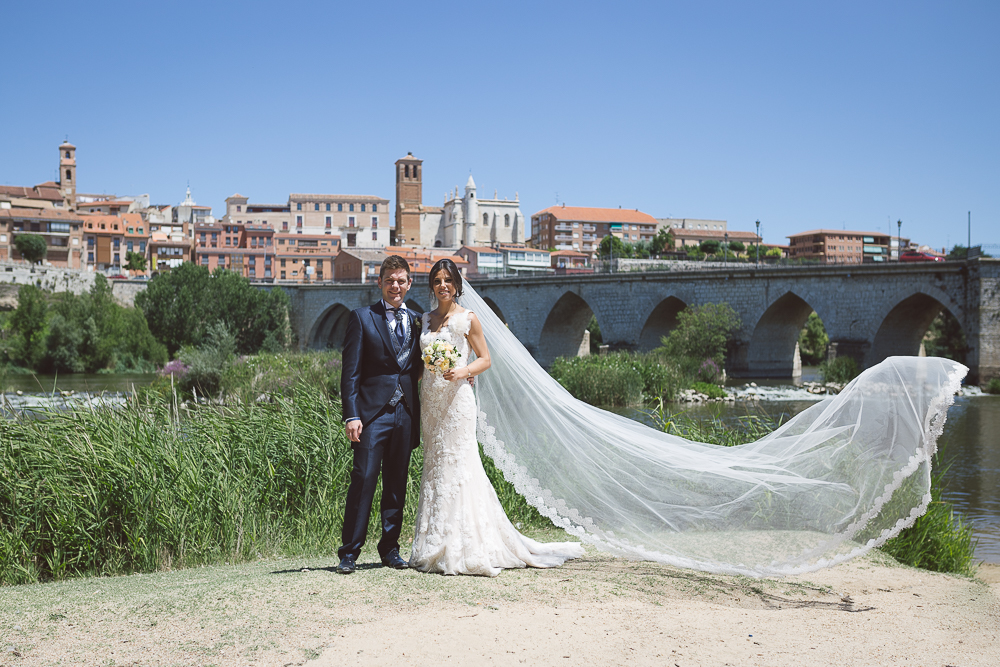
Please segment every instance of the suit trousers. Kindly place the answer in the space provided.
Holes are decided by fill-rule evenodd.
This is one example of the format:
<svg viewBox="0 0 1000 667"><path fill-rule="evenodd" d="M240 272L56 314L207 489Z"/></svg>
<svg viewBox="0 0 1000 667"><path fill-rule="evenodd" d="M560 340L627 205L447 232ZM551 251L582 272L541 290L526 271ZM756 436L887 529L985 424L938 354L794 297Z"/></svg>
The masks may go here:
<svg viewBox="0 0 1000 667"><path fill-rule="evenodd" d="M382 559L393 549L398 549L402 524L411 451L412 420L404 401L400 401L396 406L387 404L371 422L363 427L360 442L353 444L353 464L347 496L342 533L342 545L338 551L340 559L349 556L356 560L365 544L372 506L380 469L382 476L382 493L380 507L382 533L377 549Z"/></svg>

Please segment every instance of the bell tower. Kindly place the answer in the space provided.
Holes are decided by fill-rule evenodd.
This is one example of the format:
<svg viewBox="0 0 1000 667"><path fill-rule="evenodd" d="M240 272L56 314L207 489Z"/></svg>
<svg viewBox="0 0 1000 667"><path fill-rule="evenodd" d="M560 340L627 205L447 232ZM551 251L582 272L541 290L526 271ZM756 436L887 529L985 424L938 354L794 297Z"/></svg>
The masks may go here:
<svg viewBox="0 0 1000 667"><path fill-rule="evenodd" d="M76 173L75 146L71 144L67 140L59 146L59 180L60 190L64 199L64 205L68 210L76 212Z"/></svg>
<svg viewBox="0 0 1000 667"><path fill-rule="evenodd" d="M409 151L407 156L396 161L395 188L396 206L395 218L396 228L396 245L421 245L420 212L422 205L422 160L415 158Z"/></svg>

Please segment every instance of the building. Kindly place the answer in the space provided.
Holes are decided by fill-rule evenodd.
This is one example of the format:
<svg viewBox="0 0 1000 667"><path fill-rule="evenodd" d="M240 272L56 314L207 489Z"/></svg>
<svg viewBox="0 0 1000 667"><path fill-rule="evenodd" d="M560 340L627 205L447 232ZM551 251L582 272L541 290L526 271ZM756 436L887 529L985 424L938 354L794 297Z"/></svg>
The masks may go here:
<svg viewBox="0 0 1000 667"><path fill-rule="evenodd" d="M817 260L823 263L833 264L883 262L890 261L896 248L896 237L881 233L857 231L817 229L789 236L789 258L796 259ZM909 239L902 239L902 245L906 248L909 244Z"/></svg>
<svg viewBox="0 0 1000 667"><path fill-rule="evenodd" d="M531 244L537 249L574 250L591 254L596 251L602 238L610 234L630 243L652 240L657 230L657 222L655 218L638 210L582 207L572 207L564 204L547 208L534 214L531 218Z"/></svg>
<svg viewBox="0 0 1000 667"><path fill-rule="evenodd" d="M406 259L410 267L410 274L415 278L429 278L431 268L440 259L447 258L452 260L463 276L467 276L469 272L469 262L464 256L454 253L449 249L416 248L403 246L395 246L385 248L386 255L397 255Z"/></svg>
<svg viewBox="0 0 1000 667"><path fill-rule="evenodd" d="M247 197L237 194L226 199L226 213L222 220L227 224L238 224L250 223L270 226L278 233L292 233L313 236L324 235L341 237L346 246L349 234L354 247L384 247L391 242L388 200L370 195L337 195L292 193L286 204L250 204Z"/></svg>
<svg viewBox="0 0 1000 667"><path fill-rule="evenodd" d="M57 208L47 201L41 200L25 201L0 195L0 260L23 260L14 243L15 238L22 234L41 235L46 240L47 250L44 262L56 267L78 269L83 268L81 232L82 224L80 217L62 208ZM27 203L29 206L15 206L19 203Z"/></svg>
<svg viewBox="0 0 1000 667"><path fill-rule="evenodd" d="M658 230L666 228L671 231L674 231L683 229L688 230L711 231L724 233L728 231L728 226L727 221L723 220L693 219L679 218L657 218Z"/></svg>
<svg viewBox="0 0 1000 667"><path fill-rule="evenodd" d="M320 235L307 235L295 233L277 233L274 238L274 252L277 263L276 276L279 281L304 283L330 281L335 279L334 260L338 254L340 238L334 236Z"/></svg>
<svg viewBox="0 0 1000 667"><path fill-rule="evenodd" d="M492 199L479 199L475 181L470 174L461 196L457 185L453 192L446 194L442 207L424 206L422 202L422 161L409 153L395 163L396 195L395 241L397 245L452 248L458 248L463 245L478 246L502 243L524 243L526 236L524 216L520 209L518 193L512 200L506 198L500 199L496 190Z"/></svg>
<svg viewBox="0 0 1000 667"><path fill-rule="evenodd" d="M102 272L112 275L123 274L123 267L127 262L127 253L131 251L146 255L149 238L147 224L139 213L127 213L122 215L96 214L84 213L79 216L83 223L83 242L85 246L86 258L85 264L88 270ZM147 261L147 271L138 273L146 274L150 268Z"/></svg>
<svg viewBox="0 0 1000 667"><path fill-rule="evenodd" d="M484 276L495 277L504 275L504 254L496 248L484 246L463 246L455 253L467 261L467 272L469 277L480 277Z"/></svg>
<svg viewBox="0 0 1000 667"><path fill-rule="evenodd" d="M388 255L381 249L371 249L345 248L334 258L334 280L338 282L353 283L374 282L378 279L380 267L382 263Z"/></svg>
<svg viewBox="0 0 1000 667"><path fill-rule="evenodd" d="M551 268L555 270L556 274L583 273L592 273L594 270L590 263L591 254L574 250L559 250L550 253Z"/></svg>

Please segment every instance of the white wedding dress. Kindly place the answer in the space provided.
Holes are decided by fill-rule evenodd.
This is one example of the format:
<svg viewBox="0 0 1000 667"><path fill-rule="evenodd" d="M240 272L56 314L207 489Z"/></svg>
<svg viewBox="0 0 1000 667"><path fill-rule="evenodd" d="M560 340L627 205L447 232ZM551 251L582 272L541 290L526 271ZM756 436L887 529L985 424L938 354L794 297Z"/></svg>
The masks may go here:
<svg viewBox="0 0 1000 667"><path fill-rule="evenodd" d="M504 568L554 567L583 554L582 544L575 542L541 544L521 535L509 521L482 465L477 439L477 406L473 390L467 381L448 381L437 373L426 371L423 377L420 391L424 462L410 567L427 572L495 576ZM470 347L466 338L471 326L469 311L454 314L439 332L430 331L429 316L424 314L420 345L422 349L437 339L450 343L462 354L458 366L463 368L470 361Z"/></svg>

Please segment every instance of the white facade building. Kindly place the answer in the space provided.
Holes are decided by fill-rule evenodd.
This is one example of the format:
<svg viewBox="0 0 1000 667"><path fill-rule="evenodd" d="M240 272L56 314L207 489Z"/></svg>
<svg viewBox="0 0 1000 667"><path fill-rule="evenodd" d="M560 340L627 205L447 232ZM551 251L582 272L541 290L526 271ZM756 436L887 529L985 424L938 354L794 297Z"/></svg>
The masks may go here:
<svg viewBox="0 0 1000 667"><path fill-rule="evenodd" d="M424 207L420 214L420 232L422 240L433 240L433 247L457 248L465 245L474 246L504 243L523 243L525 238L525 223L517 194L513 200L498 198L495 192L493 199L482 199L477 196L477 187L471 174L464 189L464 194L459 196L458 187L449 195L441 209Z"/></svg>

